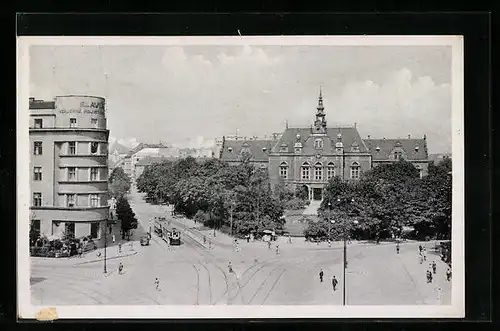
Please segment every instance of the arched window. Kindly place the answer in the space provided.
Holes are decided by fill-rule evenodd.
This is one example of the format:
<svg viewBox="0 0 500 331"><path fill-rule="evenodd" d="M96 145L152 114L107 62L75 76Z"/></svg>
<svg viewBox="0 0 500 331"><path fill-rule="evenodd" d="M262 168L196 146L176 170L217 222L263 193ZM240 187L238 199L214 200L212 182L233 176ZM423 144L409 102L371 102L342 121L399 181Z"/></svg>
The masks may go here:
<svg viewBox="0 0 500 331"><path fill-rule="evenodd" d="M305 162L301 167L301 178L304 179L310 179L310 167L309 163Z"/></svg>
<svg viewBox="0 0 500 331"><path fill-rule="evenodd" d="M284 179L287 179L288 177L288 164L286 162L282 162L280 165L279 172L280 170L280 177Z"/></svg>
<svg viewBox="0 0 500 331"><path fill-rule="evenodd" d="M354 161L351 165L351 179L359 179L360 172L360 168L359 163L355 162Z"/></svg>
<svg viewBox="0 0 500 331"><path fill-rule="evenodd" d="M314 179L317 180L322 180L323 178L323 167L322 163L318 162L317 162L314 167Z"/></svg>
<svg viewBox="0 0 500 331"><path fill-rule="evenodd" d="M423 170L421 166L417 164L416 166L415 164L415 168L419 171L419 176L422 180L423 176Z"/></svg>
<svg viewBox="0 0 500 331"><path fill-rule="evenodd" d="M334 177L335 175L335 164L333 162L329 162L327 168L327 178L328 180Z"/></svg>

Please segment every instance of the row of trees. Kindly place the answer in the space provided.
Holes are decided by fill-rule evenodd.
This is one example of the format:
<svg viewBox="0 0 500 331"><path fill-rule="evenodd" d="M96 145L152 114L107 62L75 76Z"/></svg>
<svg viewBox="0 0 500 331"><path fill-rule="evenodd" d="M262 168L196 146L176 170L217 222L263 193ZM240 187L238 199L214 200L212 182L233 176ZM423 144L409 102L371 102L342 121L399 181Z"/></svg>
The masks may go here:
<svg viewBox="0 0 500 331"><path fill-rule="evenodd" d="M364 174L360 180L355 182L342 182L339 178L335 178L330 181L325 189L325 194L319 213L321 219L318 223L310 222L305 231L305 236L334 239L345 234L344 231L348 231L351 237L362 239L372 239L377 240L394 236L401 236L406 228L414 229L411 235L420 239L431 237L442 239L449 239L451 232L451 197L452 193L451 158L436 165L430 164L427 177L420 178L418 170L409 162L402 160L392 164L381 165Z"/></svg>
<svg viewBox="0 0 500 331"><path fill-rule="evenodd" d="M137 180L137 187L139 191L146 193L147 197L155 202L172 204L176 213L181 213L196 220L204 222L207 226L222 228L230 227L234 234L244 235L254 232L259 233L263 230L281 230L284 224L283 214L285 202L272 193L269 182L267 170L256 167L251 164L248 157L244 157L240 165L232 166L220 159L209 159L199 164L194 158L189 157L175 161L165 161L148 166ZM287 199L292 200L287 192Z"/></svg>
<svg viewBox="0 0 500 331"><path fill-rule="evenodd" d="M130 239L130 231L137 228L138 224L135 214L132 210L126 197L130 190L131 186L131 179L120 166L113 169L113 170L108 180L108 185L111 196L116 199L116 217L120 220L121 226L122 239Z"/></svg>

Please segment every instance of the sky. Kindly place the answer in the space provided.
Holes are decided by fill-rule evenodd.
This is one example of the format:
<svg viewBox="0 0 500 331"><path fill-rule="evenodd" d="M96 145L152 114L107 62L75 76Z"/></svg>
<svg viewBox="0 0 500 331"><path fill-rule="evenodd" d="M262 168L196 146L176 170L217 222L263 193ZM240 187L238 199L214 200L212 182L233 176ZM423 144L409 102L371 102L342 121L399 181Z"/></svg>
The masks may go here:
<svg viewBox="0 0 500 331"><path fill-rule="evenodd" d="M362 137L383 138L427 137L429 153L451 153L451 46L254 46L247 45L127 46L37 46L30 47L30 96L40 99L49 100L58 95L77 94L102 96L106 98L108 127L111 141L118 141L130 147L139 142L156 143L160 141L180 147L210 147L217 136L229 135L256 136L262 137L284 131L286 121L290 127L309 127L313 122L321 85L328 127L355 124Z"/></svg>

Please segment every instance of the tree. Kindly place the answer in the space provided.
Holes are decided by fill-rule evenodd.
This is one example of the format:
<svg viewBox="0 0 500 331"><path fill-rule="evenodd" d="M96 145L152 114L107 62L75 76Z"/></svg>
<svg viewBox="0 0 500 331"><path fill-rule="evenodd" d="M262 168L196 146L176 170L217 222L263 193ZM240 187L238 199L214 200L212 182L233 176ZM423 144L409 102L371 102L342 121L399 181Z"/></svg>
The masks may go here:
<svg viewBox="0 0 500 331"><path fill-rule="evenodd" d="M122 239L130 239L130 230L137 229L138 223L134 213L131 208L128 201L125 197L122 196L118 198L116 208L116 213L119 220L121 221Z"/></svg>
<svg viewBox="0 0 500 331"><path fill-rule="evenodd" d="M113 170L108 180L109 184L109 188L110 192L113 197L117 198L121 197L125 195L129 192L131 186L131 182L130 178L124 171L121 167L117 167L113 169Z"/></svg>

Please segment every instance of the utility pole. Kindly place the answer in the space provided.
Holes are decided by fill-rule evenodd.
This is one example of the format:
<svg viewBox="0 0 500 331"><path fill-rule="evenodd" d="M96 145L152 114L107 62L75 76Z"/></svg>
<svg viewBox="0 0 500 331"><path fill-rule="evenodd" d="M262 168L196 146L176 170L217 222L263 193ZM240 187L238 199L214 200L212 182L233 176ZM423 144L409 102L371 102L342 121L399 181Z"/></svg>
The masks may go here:
<svg viewBox="0 0 500 331"><path fill-rule="evenodd" d="M345 223L344 224L344 230L343 257L344 255L343 264L344 265L343 272L343 304L345 307L346 303L346 276L347 262L347 258L346 253L347 255L346 242L346 236L347 238L346 231L347 233Z"/></svg>
<svg viewBox="0 0 500 331"><path fill-rule="evenodd" d="M233 203L231 200L230 215L230 231L232 237L233 234Z"/></svg>
<svg viewBox="0 0 500 331"><path fill-rule="evenodd" d="M104 232L105 237L104 240L104 274L107 274L107 267L106 263L107 257L106 255L107 251L107 225L108 221L106 219L106 224Z"/></svg>

